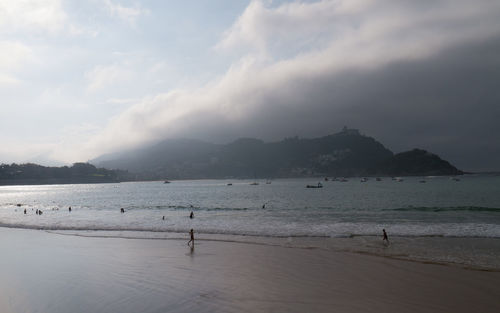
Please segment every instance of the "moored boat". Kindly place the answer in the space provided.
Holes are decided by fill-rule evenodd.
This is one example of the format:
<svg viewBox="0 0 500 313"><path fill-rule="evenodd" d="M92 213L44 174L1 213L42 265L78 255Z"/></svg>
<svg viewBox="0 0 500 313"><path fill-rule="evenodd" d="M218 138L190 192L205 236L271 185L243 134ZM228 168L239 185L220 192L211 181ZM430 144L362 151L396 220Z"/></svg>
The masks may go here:
<svg viewBox="0 0 500 313"><path fill-rule="evenodd" d="M306 185L306 188L322 188L323 186L319 181L317 185Z"/></svg>

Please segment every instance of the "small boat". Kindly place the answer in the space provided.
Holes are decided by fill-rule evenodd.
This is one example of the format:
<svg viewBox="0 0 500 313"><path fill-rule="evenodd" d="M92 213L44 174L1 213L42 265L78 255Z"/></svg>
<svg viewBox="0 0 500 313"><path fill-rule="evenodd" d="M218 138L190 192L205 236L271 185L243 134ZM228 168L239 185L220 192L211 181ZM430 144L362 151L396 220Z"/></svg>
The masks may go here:
<svg viewBox="0 0 500 313"><path fill-rule="evenodd" d="M418 182L422 183L426 183L426 180L421 180Z"/></svg>
<svg viewBox="0 0 500 313"><path fill-rule="evenodd" d="M232 186L233 184L232 183L228 183L227 186Z"/></svg>
<svg viewBox="0 0 500 313"><path fill-rule="evenodd" d="M363 182L367 182L367 178L364 178L364 177L359 181Z"/></svg>
<svg viewBox="0 0 500 313"><path fill-rule="evenodd" d="M249 184L255 186L258 185L260 184L258 182L253 182Z"/></svg>
<svg viewBox="0 0 500 313"><path fill-rule="evenodd" d="M170 181L166 180L165 179L164 184L167 184L172 183Z"/></svg>
<svg viewBox="0 0 500 313"><path fill-rule="evenodd" d="M323 186L319 181L317 185L306 185L306 188L323 188Z"/></svg>

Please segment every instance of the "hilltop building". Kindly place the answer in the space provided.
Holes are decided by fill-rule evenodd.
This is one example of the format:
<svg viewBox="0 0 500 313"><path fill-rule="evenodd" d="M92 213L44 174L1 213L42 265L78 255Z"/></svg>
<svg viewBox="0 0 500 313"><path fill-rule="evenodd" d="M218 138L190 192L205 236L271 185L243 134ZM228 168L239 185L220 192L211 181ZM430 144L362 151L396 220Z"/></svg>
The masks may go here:
<svg viewBox="0 0 500 313"><path fill-rule="evenodd" d="M344 126L341 132L341 134L350 135L361 135L358 129L351 129L346 126Z"/></svg>

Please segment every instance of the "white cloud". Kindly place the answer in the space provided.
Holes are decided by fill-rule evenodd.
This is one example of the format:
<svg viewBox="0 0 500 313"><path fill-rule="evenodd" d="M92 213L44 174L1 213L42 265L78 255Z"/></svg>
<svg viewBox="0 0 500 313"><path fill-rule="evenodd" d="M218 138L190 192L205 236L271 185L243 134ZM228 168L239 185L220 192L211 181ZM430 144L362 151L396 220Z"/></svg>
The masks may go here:
<svg viewBox="0 0 500 313"><path fill-rule="evenodd" d="M118 105L125 104L136 103L140 101L142 99L132 98L111 98L107 100L106 99L106 103L113 104L120 104Z"/></svg>
<svg viewBox="0 0 500 313"><path fill-rule="evenodd" d="M20 83L20 80L14 77L0 73L0 87L3 86L8 85L6 86L16 85Z"/></svg>
<svg viewBox="0 0 500 313"><path fill-rule="evenodd" d="M88 81L87 90L91 92L95 92L116 84L128 81L132 78L133 74L132 71L122 66L116 65L101 65L93 68L85 73L85 77Z"/></svg>
<svg viewBox="0 0 500 313"><path fill-rule="evenodd" d="M409 1L390 2L365 0L351 1L319 1L311 3L295 2L283 4L275 8L267 6L260 0L253 0L216 46L218 51L250 53L268 60L287 59L300 54L317 52L326 49L344 49L345 45L356 46L355 55L377 49L383 45L401 46L408 47L412 45L420 51L433 51L441 46L449 45L454 40L466 40L472 37L490 34L497 31L500 3L486 0L480 3L467 1L438 1L431 3L424 3ZM392 56L391 50L384 48L389 57ZM482 23L473 23L480 19ZM346 55L351 55L350 51Z"/></svg>
<svg viewBox="0 0 500 313"><path fill-rule="evenodd" d="M63 30L67 22L68 17L62 7L61 0L17 0L13 1L7 0L0 0L0 32L20 30L25 30L46 32L55 33Z"/></svg>
<svg viewBox="0 0 500 313"><path fill-rule="evenodd" d="M91 154L85 152L80 146L96 135L102 130L99 126L89 123L81 123L83 124L72 125L61 129L61 135L57 142L52 145L50 151L46 151L44 155L46 159L61 161L67 163L72 163L90 160Z"/></svg>
<svg viewBox="0 0 500 313"><path fill-rule="evenodd" d="M0 41L0 85L6 85L10 86L15 85L21 83L20 79L16 77L16 72L34 61L33 51L27 46L23 44L18 42L8 41Z"/></svg>
<svg viewBox="0 0 500 313"><path fill-rule="evenodd" d="M332 26L337 22L331 18L336 14L335 6L337 6L335 2L327 1L310 4L297 3L285 4L277 8L273 9L266 7L262 1L252 1L243 13L228 31L224 35L223 39L218 43L217 48L231 50L239 47L252 48L261 52L265 51L270 47L269 40L271 39L274 44L291 40L297 40L309 33L319 33L328 26ZM311 21L311 15L315 17Z"/></svg>
<svg viewBox="0 0 500 313"><path fill-rule="evenodd" d="M160 73L167 70L168 68L168 66L166 62L165 61L161 61L154 64L148 69L148 73L151 74L155 74Z"/></svg>
<svg viewBox="0 0 500 313"><path fill-rule="evenodd" d="M19 42L7 41L0 41L0 69L4 70L9 69L15 69L21 67L24 63L33 59L33 54L31 49L27 46Z"/></svg>
<svg viewBox="0 0 500 313"><path fill-rule="evenodd" d="M128 23L133 26L136 22L137 18L138 18L142 15L148 14L149 12L148 10L140 7L140 5L136 4L135 7L129 7L123 6L114 2L110 0L103 0L104 4L111 15L120 19Z"/></svg>

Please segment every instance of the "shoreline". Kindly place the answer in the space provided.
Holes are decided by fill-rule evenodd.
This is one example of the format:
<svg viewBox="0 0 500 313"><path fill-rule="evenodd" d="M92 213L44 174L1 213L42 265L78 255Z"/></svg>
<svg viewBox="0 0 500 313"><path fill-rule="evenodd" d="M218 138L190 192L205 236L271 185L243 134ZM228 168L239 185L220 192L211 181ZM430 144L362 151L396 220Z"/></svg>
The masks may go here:
<svg viewBox="0 0 500 313"><path fill-rule="evenodd" d="M497 296L500 291L500 273L468 270L457 267L404 261L381 257L320 249L291 247L207 240L197 240L193 251L186 246L187 239L155 240L67 236L43 231L0 228L0 240L3 256L0 260L0 290L3 295L0 299L0 312L156 312L161 311L184 312L329 312L333 311L354 312L384 311L389 312L498 312L500 308Z"/></svg>
<svg viewBox="0 0 500 313"><path fill-rule="evenodd" d="M44 231L0 228L0 241L3 256L0 260L0 293L0 312L156 312L161 311L184 312L251 312L262 311L285 312L379 312L499 312L500 306L497 296L500 292L500 273L464 269L459 267L411 262L384 257L324 249L276 246L250 243L197 240L193 251L186 246L187 239L162 240L88 237L49 233Z"/></svg>
<svg viewBox="0 0 500 313"><path fill-rule="evenodd" d="M301 236L275 236L216 234L198 233L196 237L198 241L206 241L262 245L276 247L304 249L316 249L335 252L359 254L425 264L432 264L462 268L469 270L493 272L500 272L500 261L497 254L486 255L492 248L500 252L500 238L418 237L395 236L391 238L392 245L388 246L383 244L380 236L327 237ZM183 240L188 237L185 233L160 231L156 232L140 231L90 230L41 230L50 233L62 235L95 238L135 239L140 240ZM445 245L450 250L442 250ZM450 246L461 248L450 249ZM473 260L469 256L474 256Z"/></svg>
<svg viewBox="0 0 500 313"><path fill-rule="evenodd" d="M346 252L370 255L423 263L438 264L461 267L474 270L500 272L500 258L498 252L500 248L500 238L490 237L414 236L390 235L391 245L387 246L382 243L381 236L373 235L356 235L335 237L325 236L273 236L254 234L209 233L203 232L196 232L197 239L212 241L243 243L250 243L295 248L315 248L340 252ZM108 229L67 228L58 226L34 225L18 225L0 224L0 228L11 229L42 231L55 234L91 237L137 239L184 239L187 234L183 232L158 229L145 230L141 229L116 229L112 227Z"/></svg>
<svg viewBox="0 0 500 313"><path fill-rule="evenodd" d="M343 237L313 236L271 236L209 233L196 233L197 240L203 241L226 242L275 246L290 248L315 249L362 254L427 264L436 264L459 267L471 270L500 272L500 259L495 251L500 251L500 238L478 237L413 236L391 236L391 243L397 243L385 246L379 236L362 235ZM42 227L29 227L0 225L0 229L6 229L34 231L40 231L58 235L98 238L106 238L148 240L183 240L187 234L173 231L153 230L145 230L85 229L54 229Z"/></svg>

